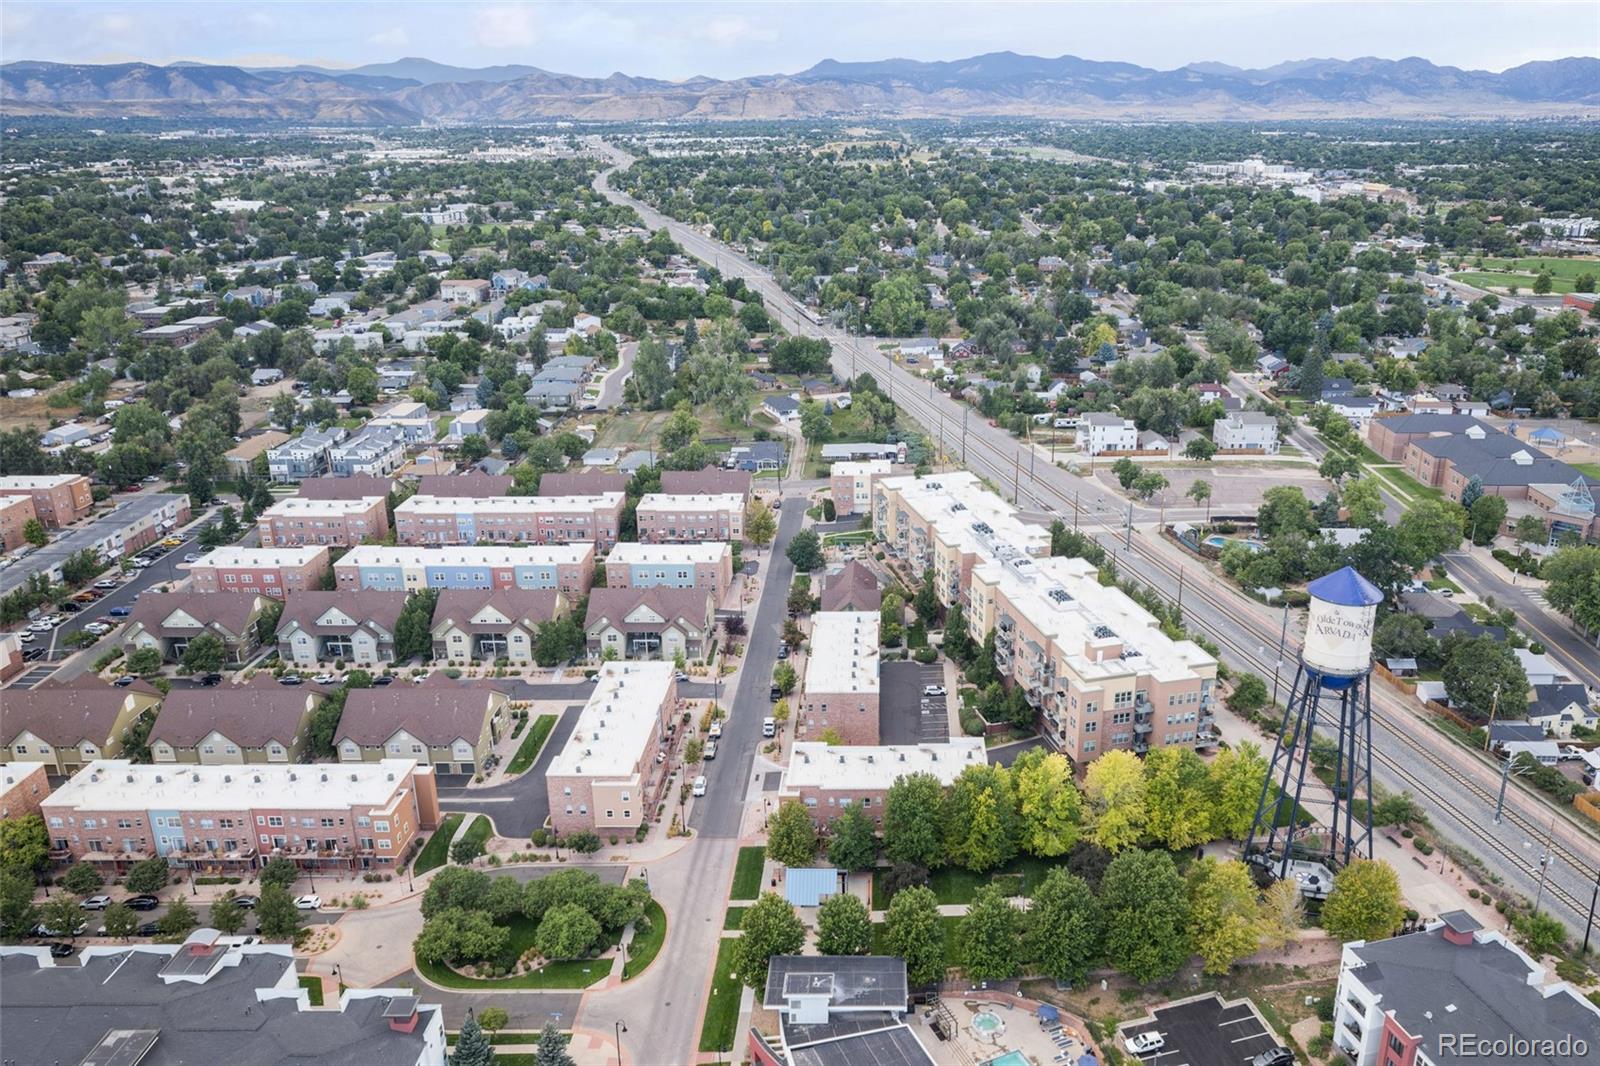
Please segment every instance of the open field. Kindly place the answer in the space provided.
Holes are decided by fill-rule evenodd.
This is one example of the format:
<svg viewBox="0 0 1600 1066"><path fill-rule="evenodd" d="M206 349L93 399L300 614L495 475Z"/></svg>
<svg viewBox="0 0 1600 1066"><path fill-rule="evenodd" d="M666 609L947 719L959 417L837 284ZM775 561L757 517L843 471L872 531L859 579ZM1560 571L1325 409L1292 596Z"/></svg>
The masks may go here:
<svg viewBox="0 0 1600 1066"><path fill-rule="evenodd" d="M1600 275L1600 260L1593 259L1546 257L1526 257L1514 259L1484 259L1480 268L1477 261L1467 264L1468 269L1451 274L1454 279L1480 288L1517 286L1521 291L1530 291L1539 273L1549 273L1551 280L1551 292L1557 294L1578 291L1577 278L1585 274Z"/></svg>

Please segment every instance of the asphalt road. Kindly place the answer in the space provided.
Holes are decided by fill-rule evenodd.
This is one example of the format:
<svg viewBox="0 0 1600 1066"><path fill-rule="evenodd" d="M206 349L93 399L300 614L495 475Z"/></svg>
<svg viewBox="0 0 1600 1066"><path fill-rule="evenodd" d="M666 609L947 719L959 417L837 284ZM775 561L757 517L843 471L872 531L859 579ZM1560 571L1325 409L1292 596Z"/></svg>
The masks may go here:
<svg viewBox="0 0 1600 1066"><path fill-rule="evenodd" d="M1538 604L1531 599L1526 586L1515 586L1501 579L1485 561L1487 549L1474 548L1469 552L1448 553L1444 558L1451 578L1466 586L1480 597L1492 596L1498 607L1509 607L1517 614L1520 625L1549 649L1557 650L1561 661L1579 681L1593 688L1600 688L1600 649L1588 642L1566 622L1553 618Z"/></svg>
<svg viewBox="0 0 1600 1066"><path fill-rule="evenodd" d="M575 727L581 707L568 707L557 721L532 767L515 780L504 784L475 789L455 788L440 788L440 807L446 811L473 811L487 815L494 824L497 835L510 838L527 838L545 823L550 812L545 780L546 769L557 753L562 750ZM585 686L584 698L592 686Z"/></svg>
<svg viewBox="0 0 1600 1066"><path fill-rule="evenodd" d="M617 406L622 402L625 384L631 375L638 350L638 341L622 343L619 347L619 366L605 378L597 405L599 410L609 410Z"/></svg>

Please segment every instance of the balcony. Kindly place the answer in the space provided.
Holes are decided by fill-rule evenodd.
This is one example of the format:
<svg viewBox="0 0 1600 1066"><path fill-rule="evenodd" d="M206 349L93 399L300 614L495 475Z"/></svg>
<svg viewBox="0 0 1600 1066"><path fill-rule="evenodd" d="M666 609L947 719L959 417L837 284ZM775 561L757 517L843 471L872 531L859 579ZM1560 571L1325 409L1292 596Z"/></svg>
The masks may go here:
<svg viewBox="0 0 1600 1066"><path fill-rule="evenodd" d="M1133 730L1136 735L1144 736L1153 732L1153 726L1147 721L1145 722L1135 722L1133 726Z"/></svg>

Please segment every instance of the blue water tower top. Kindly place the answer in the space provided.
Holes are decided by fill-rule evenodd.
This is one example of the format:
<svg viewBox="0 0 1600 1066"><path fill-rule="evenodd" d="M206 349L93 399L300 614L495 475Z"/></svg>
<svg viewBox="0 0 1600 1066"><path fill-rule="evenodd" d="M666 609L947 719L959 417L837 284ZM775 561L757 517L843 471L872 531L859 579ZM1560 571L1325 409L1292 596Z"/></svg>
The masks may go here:
<svg viewBox="0 0 1600 1066"><path fill-rule="evenodd" d="M1307 590L1310 596L1331 604L1354 607L1373 606L1383 601L1384 597L1380 590L1351 567L1347 566L1308 583Z"/></svg>

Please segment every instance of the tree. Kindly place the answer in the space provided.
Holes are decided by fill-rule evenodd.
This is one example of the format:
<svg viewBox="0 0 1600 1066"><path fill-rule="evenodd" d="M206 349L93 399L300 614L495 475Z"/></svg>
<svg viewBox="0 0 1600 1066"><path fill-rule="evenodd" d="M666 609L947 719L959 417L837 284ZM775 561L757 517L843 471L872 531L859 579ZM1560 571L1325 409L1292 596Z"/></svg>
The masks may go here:
<svg viewBox="0 0 1600 1066"><path fill-rule="evenodd" d="M1242 841L1251 828L1268 769L1267 762L1256 743L1247 741L1219 753L1209 766L1209 802L1212 836Z"/></svg>
<svg viewBox="0 0 1600 1066"><path fill-rule="evenodd" d="M1211 460L1218 450L1214 442L1204 437L1196 436L1187 443L1183 451L1184 458L1202 462Z"/></svg>
<svg viewBox="0 0 1600 1066"><path fill-rule="evenodd" d="M1269 695L1266 684L1262 678L1253 674L1243 674L1237 681L1225 702L1229 709L1237 713L1246 713L1258 710L1266 705Z"/></svg>
<svg viewBox="0 0 1600 1066"><path fill-rule="evenodd" d="M1519 517L1513 527L1513 538L1518 544L1529 545L1542 545L1548 543L1549 535L1544 519L1538 515L1529 513Z"/></svg>
<svg viewBox="0 0 1600 1066"><path fill-rule="evenodd" d="M103 886L104 880L99 870L92 863L78 862L61 879L62 887L79 896L91 895Z"/></svg>
<svg viewBox="0 0 1600 1066"><path fill-rule="evenodd" d="M40 923L53 934L59 936L66 936L74 940L86 923L79 901L66 894L58 894L46 900L38 909Z"/></svg>
<svg viewBox="0 0 1600 1066"><path fill-rule="evenodd" d="M967 980L974 982L1007 979L1014 976L1020 963L1021 949L1021 915L996 885L988 884L979 888L960 927Z"/></svg>
<svg viewBox="0 0 1600 1066"><path fill-rule="evenodd" d="M1170 856L1164 852L1130 850L1118 855L1110 864L1101 883L1099 896L1104 911L1106 958L1112 966L1142 984L1164 979L1174 975L1190 954L1188 906L1185 885Z"/></svg>
<svg viewBox="0 0 1600 1066"><path fill-rule="evenodd" d="M896 778L889 788L885 802L883 825L885 852L892 861L928 868L942 865L944 860L944 840L945 800L943 787L937 778L928 773L916 773Z"/></svg>
<svg viewBox="0 0 1600 1066"><path fill-rule="evenodd" d="M662 428L659 438L661 449L666 452L675 452L694 442L699 436L699 422L695 417L689 404L685 402L679 404Z"/></svg>
<svg viewBox="0 0 1600 1066"><path fill-rule="evenodd" d="M651 410L659 409L665 396L672 387L672 373L666 343L651 334L640 341L634 365L631 381L641 406Z"/></svg>
<svg viewBox="0 0 1600 1066"><path fill-rule="evenodd" d="M816 830L806 806L797 800L791 800L781 804L769 822L767 853L770 858L788 867L805 867L810 865L815 856L818 844Z"/></svg>
<svg viewBox="0 0 1600 1066"><path fill-rule="evenodd" d="M1076 984L1081 982L1100 955L1103 932L1102 918L1099 903L1087 882L1061 867L1054 867L1034 889L1025 925L1028 956L1038 961L1041 972L1059 982Z"/></svg>
<svg viewBox="0 0 1600 1066"><path fill-rule="evenodd" d="M1419 616L1394 612L1384 617L1375 628L1373 638L1373 650L1379 658L1432 658L1438 651L1437 642L1429 635L1425 621Z"/></svg>
<svg viewBox="0 0 1600 1066"><path fill-rule="evenodd" d="M1380 487L1374 478L1360 478L1347 483L1342 490L1342 502L1350 524L1360 528L1372 528L1381 520L1384 510Z"/></svg>
<svg viewBox="0 0 1600 1066"><path fill-rule="evenodd" d="M1285 948L1296 940L1303 925L1305 912L1304 898L1298 882L1291 879L1275 881L1266 891L1261 904L1261 938L1263 945L1272 948Z"/></svg>
<svg viewBox="0 0 1600 1066"><path fill-rule="evenodd" d="M42 522L37 518L31 518L25 521L22 531L24 540L29 544L36 548L44 547L49 541L49 536Z"/></svg>
<svg viewBox="0 0 1600 1066"><path fill-rule="evenodd" d="M257 877L263 886L273 885L287 890L299 877L298 867L290 860L282 856L276 856L266 861Z"/></svg>
<svg viewBox="0 0 1600 1066"><path fill-rule="evenodd" d="M1459 505L1434 499L1423 499L1410 504L1395 526L1401 557L1413 570L1419 569L1441 554L1458 547L1463 535L1464 514Z"/></svg>
<svg viewBox="0 0 1600 1066"><path fill-rule="evenodd" d="M806 937L805 927L789 903L776 893L766 891L745 913L740 937L736 940L732 953L733 967L743 982L752 989L763 989L766 984L768 961L773 955L789 955L798 953L804 945Z"/></svg>
<svg viewBox="0 0 1600 1066"><path fill-rule="evenodd" d="M575 1062L567 1051L569 1037L555 1027L554 1023L547 1022L541 1033L536 1047L535 1066L575 1066Z"/></svg>
<svg viewBox="0 0 1600 1066"><path fill-rule="evenodd" d="M940 921L937 899L932 890L924 886L902 888L893 895L887 909L885 925L885 943L889 953L906 959L908 981L915 985L928 984L941 978L945 971L945 946L943 926Z"/></svg>
<svg viewBox="0 0 1600 1066"><path fill-rule="evenodd" d="M785 554L798 571L811 572L821 569L823 562L823 555L819 536L815 531L808 529L796 533L789 543Z"/></svg>
<svg viewBox="0 0 1600 1066"><path fill-rule="evenodd" d="M1318 468L1319 475L1337 485L1346 477L1360 473L1360 465L1355 459L1338 451L1330 450L1323 458Z"/></svg>
<svg viewBox="0 0 1600 1066"><path fill-rule="evenodd" d="M952 785L946 804L946 853L951 862L978 873L1003 865L1016 855L1018 824L1015 790L1008 771L1004 767L985 765L968 766Z"/></svg>
<svg viewBox="0 0 1600 1066"><path fill-rule="evenodd" d="M413 944L413 950L418 960L427 965L466 965L500 958L505 953L510 929L495 923L488 912L450 908L428 919ZM264 914L262 929L263 935L269 935ZM593 919L579 907L585 918L592 923ZM265 907L266 897L264 892L261 906ZM538 947L538 930L534 942ZM544 929L541 921L539 932Z"/></svg>
<svg viewBox="0 0 1600 1066"><path fill-rule="evenodd" d="M924 571L923 579L919 586L914 598L913 605L917 618L924 626L933 627L939 619L940 605L934 585L933 569L930 568Z"/></svg>
<svg viewBox="0 0 1600 1066"><path fill-rule="evenodd" d="M1111 469L1123 489L1130 489L1138 478L1140 471L1138 464L1128 457L1121 457L1114 462Z"/></svg>
<svg viewBox="0 0 1600 1066"><path fill-rule="evenodd" d="M773 512L765 502L759 499L753 499L747 508L745 517L744 530L745 538L752 544L758 547L766 547L771 543L777 533L777 523Z"/></svg>
<svg viewBox="0 0 1600 1066"><path fill-rule="evenodd" d="M230 890L211 904L209 925L227 935L235 935L244 926L246 919L245 910L237 903L237 892Z"/></svg>
<svg viewBox="0 0 1600 1066"><path fill-rule="evenodd" d="M1399 928L1406 915L1398 878L1392 867L1380 860L1356 859L1336 873L1331 890L1322 907L1321 925L1328 934L1339 941L1386 939Z"/></svg>
<svg viewBox="0 0 1600 1066"><path fill-rule="evenodd" d="M1210 503L1213 493L1212 487L1209 481L1202 479L1196 479L1184 494L1194 501L1196 505L1205 504L1207 509L1206 520L1209 523Z"/></svg>
<svg viewBox="0 0 1600 1066"><path fill-rule="evenodd" d="M38 908L33 903L35 887L34 878L24 870L14 866L0 866L0 937L10 941L19 940L27 934L39 920Z"/></svg>
<svg viewBox="0 0 1600 1066"><path fill-rule="evenodd" d="M124 883L129 892L139 894L157 893L168 884L170 875L169 867L165 858L157 856L134 864L126 876Z"/></svg>
<svg viewBox="0 0 1600 1066"><path fill-rule="evenodd" d="M43 870L49 861L50 839L42 816L35 814L0 819L0 868L12 868L36 874Z"/></svg>
<svg viewBox="0 0 1600 1066"><path fill-rule="evenodd" d="M1191 867L1187 879L1191 929L1196 949L1204 961L1204 972L1213 975L1225 974L1234 962L1256 952L1261 941L1261 918L1256 887L1248 869L1242 862L1202 858Z"/></svg>
<svg viewBox="0 0 1600 1066"><path fill-rule="evenodd" d="M1523 667L1510 646L1490 636L1451 639L1447 644L1448 657L1443 667L1442 678L1451 706L1484 721L1495 715L1519 718L1525 716L1529 683Z"/></svg>
<svg viewBox="0 0 1600 1066"><path fill-rule="evenodd" d="M565 960L584 957L601 934L600 924L582 904L566 903L551 908L545 912L536 931L535 944L541 955L548 959Z"/></svg>
<svg viewBox="0 0 1600 1066"><path fill-rule="evenodd" d="M1151 751L1145 761L1145 789L1146 833L1149 839L1173 851L1187 850L1212 839L1213 810L1209 793L1209 775L1207 766L1192 749L1171 747Z"/></svg>
<svg viewBox="0 0 1600 1066"><path fill-rule="evenodd" d="M495 1060L495 1051L476 1018L469 1012L468 1017L462 1024L454 1050L448 1057L449 1066L490 1066Z"/></svg>
<svg viewBox="0 0 1600 1066"><path fill-rule="evenodd" d="M824 407L813 400L805 400L800 404L799 417L802 436L805 440L814 444L824 443L832 438L832 419Z"/></svg>
<svg viewBox="0 0 1600 1066"><path fill-rule="evenodd" d="M402 663L420 655L424 659L431 659L432 647L431 621L438 595L437 589L423 589L410 592L395 623L394 638L394 662Z"/></svg>
<svg viewBox="0 0 1600 1066"><path fill-rule="evenodd" d="M129 653L126 662L126 666L129 673L144 676L152 675L159 672L162 666L162 658L160 650L155 647L140 647Z"/></svg>
<svg viewBox="0 0 1600 1066"><path fill-rule="evenodd" d="M137 913L125 903L119 901L108 906L103 915L103 922L107 936L125 940L130 938L136 933L140 923Z"/></svg>
<svg viewBox="0 0 1600 1066"><path fill-rule="evenodd" d="M1546 582L1545 596L1550 605L1563 613L1588 634L1600 626L1600 546L1562 547L1541 564L1540 575Z"/></svg>
<svg viewBox="0 0 1600 1066"><path fill-rule="evenodd" d="M496 1006L489 1006L478 1012L476 1017L481 1028L488 1033L493 1034L504 1028L509 1022L508 1012L503 1008Z"/></svg>
<svg viewBox="0 0 1600 1066"><path fill-rule="evenodd" d="M226 658L226 648L220 637L210 633L202 633L191 640L186 647L182 660L183 665L193 673L210 673L218 670L224 665Z"/></svg>
<svg viewBox="0 0 1600 1066"><path fill-rule="evenodd" d="M1302 490L1295 486L1278 485L1268 489L1263 494L1257 517L1258 528L1262 536L1269 539L1286 532L1298 532L1309 535L1316 529L1311 507Z"/></svg>
<svg viewBox="0 0 1600 1066"><path fill-rule="evenodd" d="M1142 838L1146 819L1144 766L1132 752L1112 749L1090 764L1085 778L1084 791L1090 814L1090 838L1099 846L1114 853L1132 846Z"/></svg>
<svg viewBox="0 0 1600 1066"><path fill-rule="evenodd" d="M851 871L867 869L875 863L877 851L874 822L858 804L852 804L845 809L830 827L827 849L828 862L836 868Z"/></svg>
<svg viewBox="0 0 1600 1066"><path fill-rule="evenodd" d="M467 835L454 841L450 848L450 858L452 863L465 866L470 864L485 853L484 841L473 836Z"/></svg>
<svg viewBox="0 0 1600 1066"><path fill-rule="evenodd" d="M1473 545L1483 546L1492 543L1506 518L1508 505L1505 499L1497 495L1482 495L1468 508L1468 526Z"/></svg>
<svg viewBox="0 0 1600 1066"><path fill-rule="evenodd" d="M425 891L420 908L424 918L430 918L448 909L477 910L489 909L488 898L492 881L486 872L462 866L454 865L445 867L434 874Z"/></svg>
<svg viewBox="0 0 1600 1066"><path fill-rule="evenodd" d="M1170 481L1163 475L1154 471L1142 471L1132 484L1132 491L1142 500L1148 501L1157 493L1168 487Z"/></svg>
<svg viewBox="0 0 1600 1066"><path fill-rule="evenodd" d="M1034 748L1018 757L1012 768L1020 822L1019 846L1027 853L1042 857L1060 856L1069 851L1081 835L1083 814L1080 794L1076 786L1071 765L1065 756Z"/></svg>
<svg viewBox="0 0 1600 1066"><path fill-rule="evenodd" d="M167 912L158 920L158 926L163 936L176 937L184 935L199 924L198 916L186 898L180 895L174 898L168 906Z"/></svg>
<svg viewBox="0 0 1600 1066"><path fill-rule="evenodd" d="M823 955L863 955L871 953L873 934L871 918L865 904L854 895L842 893L827 897L818 908L817 923L817 951Z"/></svg>

